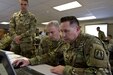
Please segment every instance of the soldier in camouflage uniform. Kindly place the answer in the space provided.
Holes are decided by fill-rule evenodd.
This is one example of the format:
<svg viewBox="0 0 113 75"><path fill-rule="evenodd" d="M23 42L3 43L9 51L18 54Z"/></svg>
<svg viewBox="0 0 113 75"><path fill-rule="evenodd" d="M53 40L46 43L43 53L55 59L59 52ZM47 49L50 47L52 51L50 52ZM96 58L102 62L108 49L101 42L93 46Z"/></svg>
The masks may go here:
<svg viewBox="0 0 113 75"><path fill-rule="evenodd" d="M37 64L41 64L45 63L49 61L53 61L51 60L54 59L59 55L63 54L64 58L65 65L59 65L55 67L52 68L51 71L52 72L59 75L111 75L110 64L109 65L109 60L107 54L108 56L108 50L106 50L106 47L105 47L103 42L94 36L87 34L83 34L81 33L79 23L75 16L67 16L62 18L61 17L61 22L60 29L62 33L62 37L65 42L65 43L59 45L54 51L47 54L41 56L37 56L33 58L29 59L20 59L15 61L14 63L17 65L21 62L23 62L23 65L22 63L21 67L24 66L31 64L32 65Z"/></svg>
<svg viewBox="0 0 113 75"><path fill-rule="evenodd" d="M53 50L59 46L57 45L61 42L60 38L60 34L59 25L58 21L50 21L50 23L46 26L46 30L47 36L41 39L38 49L36 50L37 52L36 51L37 55L41 55L52 51Z"/></svg>
<svg viewBox="0 0 113 75"><path fill-rule="evenodd" d="M98 35L98 36L101 40L105 40L106 38L104 32L100 30L100 27L97 27Z"/></svg>
<svg viewBox="0 0 113 75"><path fill-rule="evenodd" d="M0 49L5 49L3 50L9 49L11 41L11 36L10 38L9 34L7 34L5 29L0 29Z"/></svg>
<svg viewBox="0 0 113 75"><path fill-rule="evenodd" d="M20 1L20 5L21 9L19 12L14 13L10 21L10 33L13 39L12 45L11 46L11 50L15 52L17 54L19 54L26 57L30 57L29 58L33 56L34 55L33 53L34 47L32 38L35 31L36 25L36 19L34 15L27 11L29 10L27 10L28 4L28 0L18 0Z"/></svg>
<svg viewBox="0 0 113 75"><path fill-rule="evenodd" d="M42 55L46 53L50 52L57 48L60 43L62 42L60 38L61 38L60 35L59 25L58 21L52 20L54 21L50 21L48 25L46 26L46 30L47 36L45 36L45 37L41 39L38 49L36 49L36 55ZM53 65L57 64L56 63L52 61L47 64Z"/></svg>

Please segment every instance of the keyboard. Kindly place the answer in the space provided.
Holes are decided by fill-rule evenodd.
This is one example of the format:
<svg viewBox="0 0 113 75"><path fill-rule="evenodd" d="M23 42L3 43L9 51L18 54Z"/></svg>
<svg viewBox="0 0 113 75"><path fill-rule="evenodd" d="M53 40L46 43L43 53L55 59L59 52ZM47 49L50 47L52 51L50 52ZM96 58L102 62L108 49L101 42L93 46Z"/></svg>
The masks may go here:
<svg viewBox="0 0 113 75"><path fill-rule="evenodd" d="M34 70L27 67L23 67L21 68L15 69L17 75L46 75L39 72Z"/></svg>

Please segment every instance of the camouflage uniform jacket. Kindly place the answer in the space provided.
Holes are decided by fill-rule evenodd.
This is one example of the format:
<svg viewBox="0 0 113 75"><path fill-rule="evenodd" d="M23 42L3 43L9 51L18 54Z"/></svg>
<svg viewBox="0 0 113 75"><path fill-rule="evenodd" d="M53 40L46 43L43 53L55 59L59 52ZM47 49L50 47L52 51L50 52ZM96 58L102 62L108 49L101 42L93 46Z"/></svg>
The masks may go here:
<svg viewBox="0 0 113 75"><path fill-rule="evenodd" d="M103 31L99 31L98 36L101 40L105 40L105 35Z"/></svg>
<svg viewBox="0 0 113 75"><path fill-rule="evenodd" d="M36 51L37 55L41 55L52 51L58 47L58 46L61 42L61 40L52 40L47 36L43 38L42 38L39 45L38 49Z"/></svg>
<svg viewBox="0 0 113 75"><path fill-rule="evenodd" d="M51 52L56 49L59 45L60 43L61 45L62 41L61 39L57 40L52 40L47 36L43 38L42 38L39 45L38 49L36 49L36 55L41 55ZM58 62L54 59L52 59L52 61L47 62L47 64L55 66L56 65L60 63Z"/></svg>
<svg viewBox="0 0 113 75"><path fill-rule="evenodd" d="M24 42L30 42L31 40L31 35L32 37L34 33L36 28L36 17L35 19L34 15L29 12L22 13L21 11L18 12L13 14L13 15L10 21L10 33L13 38L18 35L20 35L22 37L21 41Z"/></svg>
<svg viewBox="0 0 113 75"><path fill-rule="evenodd" d="M49 61L51 61L51 59L55 59L59 54L63 54L64 58L65 66L63 73L63 75L111 75L107 72L109 72L108 67L109 69L109 62L107 54L108 50L107 52L104 47L103 46L103 45L100 40L93 36L85 34L81 34L77 39L70 44L63 44L59 45L59 47L55 50L54 51L47 54L41 56L37 56L34 58L30 59L30 61L31 65L36 64L40 64L45 63Z"/></svg>
<svg viewBox="0 0 113 75"><path fill-rule="evenodd" d="M11 42L11 37L7 34L3 34L5 35L1 38L3 39L0 39L0 49L4 49L9 46Z"/></svg>

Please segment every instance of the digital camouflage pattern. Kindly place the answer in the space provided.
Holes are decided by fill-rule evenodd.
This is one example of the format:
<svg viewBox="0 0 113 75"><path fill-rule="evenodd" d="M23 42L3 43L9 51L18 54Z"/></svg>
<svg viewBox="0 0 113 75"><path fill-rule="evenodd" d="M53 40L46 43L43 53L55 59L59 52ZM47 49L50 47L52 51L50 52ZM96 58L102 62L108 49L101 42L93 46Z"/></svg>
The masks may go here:
<svg viewBox="0 0 113 75"><path fill-rule="evenodd" d="M5 35L1 38L3 39L0 39L0 49L4 49L8 47L10 45L11 41L12 41L10 36L7 34L3 34Z"/></svg>
<svg viewBox="0 0 113 75"><path fill-rule="evenodd" d="M35 19L34 15L29 12L22 13L20 10L19 12L15 13L14 14L11 19L10 22L10 33L12 37L13 38L18 35L20 35L22 37L21 40L21 44L17 45L13 40L13 42L11 46L12 46L12 51L13 51L18 54L20 54L27 57L31 57L33 54L32 55L34 47L32 38L34 34L36 27L37 22L36 24L36 17Z"/></svg>
<svg viewBox="0 0 113 75"><path fill-rule="evenodd" d="M102 40L105 40L106 39L105 35L103 31L99 31L98 33L98 37Z"/></svg>
<svg viewBox="0 0 113 75"><path fill-rule="evenodd" d="M47 36L46 36L42 39L41 39L38 49L36 49L36 53L35 51L36 55L41 55L51 52L56 49L59 45L61 43L62 43L61 39L59 40L52 40ZM52 59L53 60L55 60L47 63L51 65L56 65L58 63L54 61L56 60Z"/></svg>
<svg viewBox="0 0 113 75"><path fill-rule="evenodd" d="M52 51L58 47L58 46L61 42L61 40L56 41L58 40L52 40L47 36L45 36L45 37L41 39L38 49L36 51L37 55L41 55Z"/></svg>
<svg viewBox="0 0 113 75"><path fill-rule="evenodd" d="M93 36L86 34L80 34L78 38L70 44L60 44L54 51L47 54L41 56L37 56L31 59L30 60L31 65L38 64L47 63L45 62L52 61L52 59L56 59L56 57L59 57L57 56L63 54L64 58L65 66L63 73L63 75L111 75L110 72L110 68L109 70L110 64L109 66L109 61L107 53L108 52L101 41L97 38Z"/></svg>

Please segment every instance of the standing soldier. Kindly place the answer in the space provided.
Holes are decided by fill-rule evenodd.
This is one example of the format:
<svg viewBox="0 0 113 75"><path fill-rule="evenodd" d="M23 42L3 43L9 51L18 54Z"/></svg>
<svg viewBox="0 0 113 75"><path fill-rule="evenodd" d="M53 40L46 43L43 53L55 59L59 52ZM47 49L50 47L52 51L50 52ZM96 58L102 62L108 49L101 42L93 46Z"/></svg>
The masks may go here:
<svg viewBox="0 0 113 75"><path fill-rule="evenodd" d="M97 27L98 35L98 36L101 40L105 40L106 37L105 36L104 32L100 30L100 27Z"/></svg>
<svg viewBox="0 0 113 75"><path fill-rule="evenodd" d="M33 51L34 49L33 42L32 38L35 31L36 25L36 19L32 13L31 15L30 11L29 13L27 9L28 5L28 0L19 0L21 10L18 12L14 13L10 21L10 33L13 39L12 45L11 46L11 50L15 52L16 54L20 54L21 55L29 58L33 56L34 55L33 52L35 51Z"/></svg>

